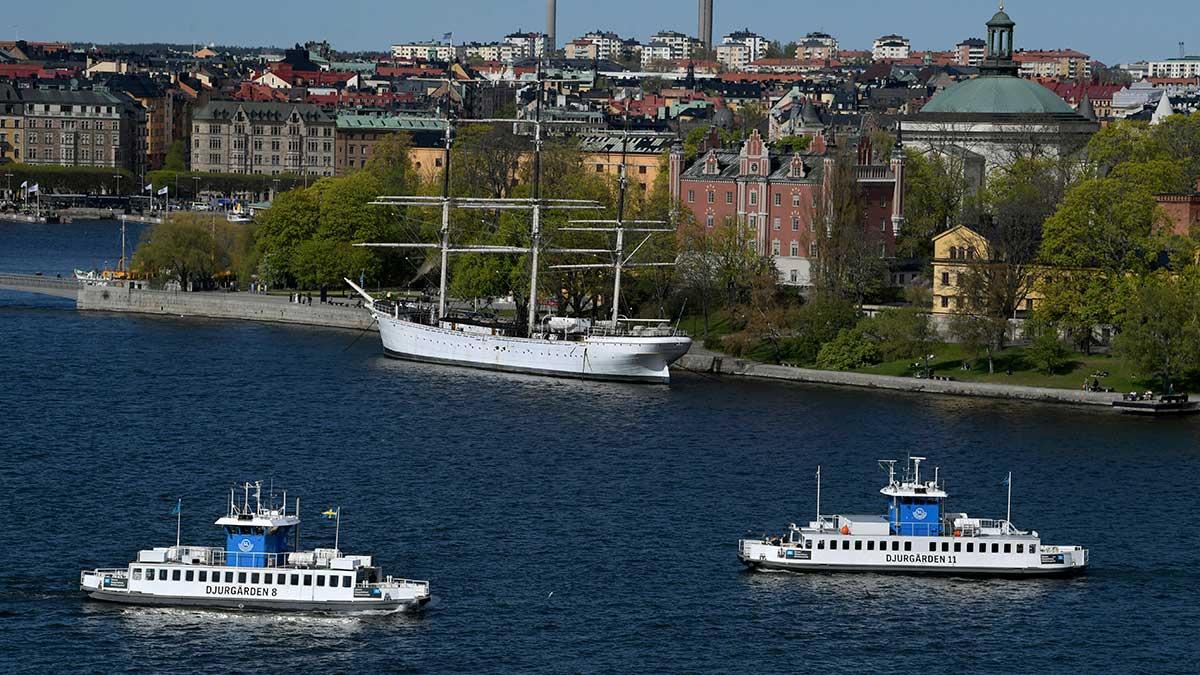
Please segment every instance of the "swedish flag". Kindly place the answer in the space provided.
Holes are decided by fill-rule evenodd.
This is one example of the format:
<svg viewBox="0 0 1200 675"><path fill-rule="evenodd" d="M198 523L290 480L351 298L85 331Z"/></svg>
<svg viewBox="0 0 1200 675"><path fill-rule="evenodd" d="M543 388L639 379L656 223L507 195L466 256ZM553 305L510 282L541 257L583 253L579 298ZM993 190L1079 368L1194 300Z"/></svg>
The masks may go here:
<svg viewBox="0 0 1200 675"><path fill-rule="evenodd" d="M333 519L339 515L338 510L331 508L321 513L326 519Z"/></svg>

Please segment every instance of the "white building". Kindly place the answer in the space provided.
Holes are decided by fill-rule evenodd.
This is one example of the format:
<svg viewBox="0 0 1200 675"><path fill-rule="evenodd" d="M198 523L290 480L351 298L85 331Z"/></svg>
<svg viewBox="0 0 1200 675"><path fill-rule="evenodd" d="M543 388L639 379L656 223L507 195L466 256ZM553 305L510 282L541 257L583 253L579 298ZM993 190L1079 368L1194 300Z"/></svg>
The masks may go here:
<svg viewBox="0 0 1200 675"><path fill-rule="evenodd" d="M670 50L670 60L691 58L692 54L703 46L697 39L682 33L671 31L661 31L650 37L650 45L659 44L667 46ZM645 62L645 56L642 61Z"/></svg>
<svg viewBox="0 0 1200 675"><path fill-rule="evenodd" d="M437 61L447 62L467 56L465 47L444 43L429 42L423 43L394 44L390 47L393 58L401 59Z"/></svg>
<svg viewBox="0 0 1200 675"><path fill-rule="evenodd" d="M873 45L872 54L873 60L892 60L905 59L909 58L911 51L911 45L909 40L903 36L895 35L886 35L875 40Z"/></svg>
<svg viewBox="0 0 1200 675"><path fill-rule="evenodd" d="M749 61L755 61L765 56L770 42L765 38L746 29L723 36L722 45L741 44L749 48Z"/></svg>
<svg viewBox="0 0 1200 675"><path fill-rule="evenodd" d="M508 35L504 37L504 43L514 46L520 55L518 58L539 58L545 55L546 41L546 35L541 33L527 33L519 31Z"/></svg>
<svg viewBox="0 0 1200 675"><path fill-rule="evenodd" d="M1181 58L1175 58L1158 61L1152 61L1148 63L1148 73L1149 77L1172 78L1193 78L1200 77L1200 56L1188 56Z"/></svg>
<svg viewBox="0 0 1200 675"><path fill-rule="evenodd" d="M596 58L614 60L620 60L623 55L623 49L624 43L620 37L615 33L596 30L583 35L579 40L588 41L595 45Z"/></svg>

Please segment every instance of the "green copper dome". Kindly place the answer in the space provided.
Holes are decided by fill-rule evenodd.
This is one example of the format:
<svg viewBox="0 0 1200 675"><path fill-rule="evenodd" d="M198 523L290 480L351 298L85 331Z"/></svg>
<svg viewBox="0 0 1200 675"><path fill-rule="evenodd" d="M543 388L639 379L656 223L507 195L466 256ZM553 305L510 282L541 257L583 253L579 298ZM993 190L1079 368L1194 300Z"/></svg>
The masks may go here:
<svg viewBox="0 0 1200 675"><path fill-rule="evenodd" d="M953 85L936 96L922 109L921 113L962 114L1070 114L1075 112L1066 102L1044 86L1032 81L1010 76L987 75Z"/></svg>

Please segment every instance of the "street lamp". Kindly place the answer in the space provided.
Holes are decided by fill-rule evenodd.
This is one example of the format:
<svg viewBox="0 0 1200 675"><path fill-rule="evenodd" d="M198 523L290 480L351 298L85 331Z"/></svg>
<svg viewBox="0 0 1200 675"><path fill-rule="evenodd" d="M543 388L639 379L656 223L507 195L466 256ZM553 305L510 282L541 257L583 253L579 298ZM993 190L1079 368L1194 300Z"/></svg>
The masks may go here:
<svg viewBox="0 0 1200 675"><path fill-rule="evenodd" d="M10 201L14 201L12 193L11 183L13 175L12 173L6 173L5 175L7 180L6 193L6 198Z"/></svg>
<svg viewBox="0 0 1200 675"><path fill-rule="evenodd" d="M199 184L201 180L199 176L192 176L193 184L193 197L194 201L200 201L199 196Z"/></svg>
<svg viewBox="0 0 1200 675"><path fill-rule="evenodd" d="M119 196L119 189L121 174L112 174L115 179L116 185L114 196Z"/></svg>

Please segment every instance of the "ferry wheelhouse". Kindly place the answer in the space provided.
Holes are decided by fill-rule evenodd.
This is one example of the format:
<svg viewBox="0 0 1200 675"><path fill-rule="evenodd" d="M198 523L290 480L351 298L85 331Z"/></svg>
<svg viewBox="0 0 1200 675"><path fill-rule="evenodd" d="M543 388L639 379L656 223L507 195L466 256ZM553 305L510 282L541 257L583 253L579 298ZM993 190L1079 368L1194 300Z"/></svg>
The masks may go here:
<svg viewBox="0 0 1200 675"><path fill-rule="evenodd" d="M739 541L738 559L752 570L853 571L1014 576L1068 574L1083 571L1088 565L1088 550L1079 546L1043 545L1037 531L1021 531L1008 520L973 518L964 513L947 513L944 508L947 495L935 469L933 480L922 481L920 474L921 457L910 457L902 480L896 477L895 460L880 461L888 473L888 484L879 491L888 499L886 515L820 515L820 469L817 473L817 519L802 527L791 524L783 535ZM1011 475L1008 482L1011 508Z"/></svg>
<svg viewBox="0 0 1200 675"><path fill-rule="evenodd" d="M225 531L225 547L186 546L176 545L139 551L135 560L122 568L83 570L80 577L81 589L93 599L129 604L205 607L239 610L313 611L341 612L345 611L418 609L430 600L429 582L383 576L381 568L373 564L372 556L343 554L336 538L334 548L300 549L299 498L289 513L285 491L281 505L276 506L273 499L263 506L261 481L240 485L243 499L239 505L235 498L235 490L231 488L228 514L214 523Z"/></svg>

